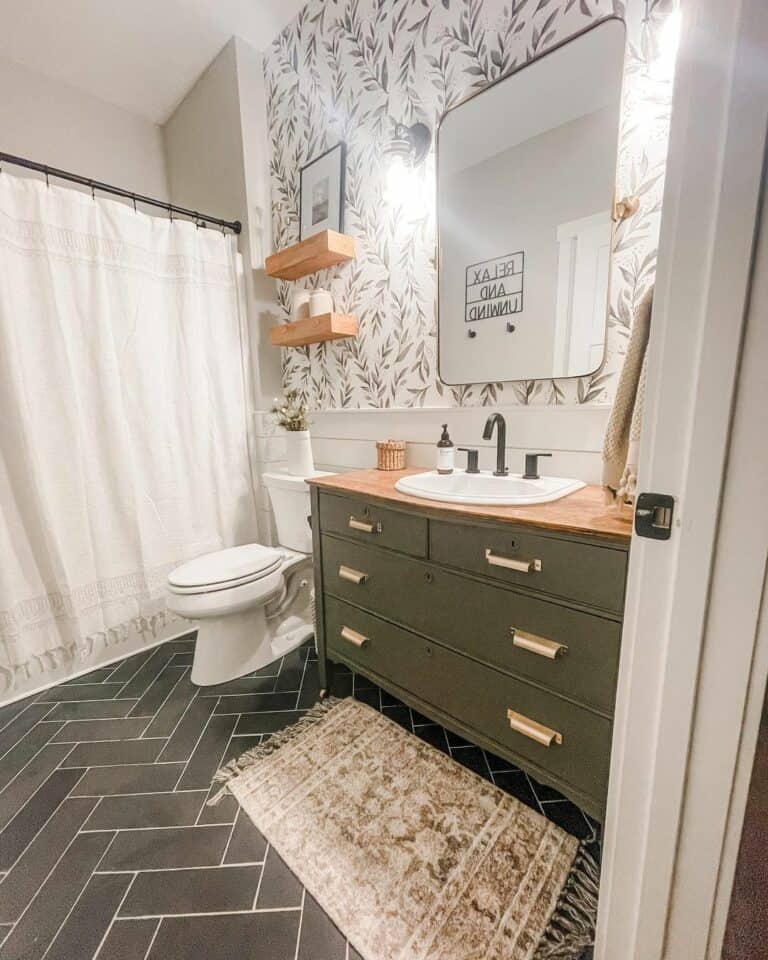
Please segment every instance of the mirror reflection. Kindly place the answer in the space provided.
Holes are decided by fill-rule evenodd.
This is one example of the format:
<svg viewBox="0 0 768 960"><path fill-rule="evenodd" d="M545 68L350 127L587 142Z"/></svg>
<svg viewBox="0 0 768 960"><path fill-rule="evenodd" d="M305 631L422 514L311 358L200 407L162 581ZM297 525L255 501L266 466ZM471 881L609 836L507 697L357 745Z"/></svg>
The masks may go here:
<svg viewBox="0 0 768 960"><path fill-rule="evenodd" d="M460 104L445 115L438 132L439 358L441 380L450 384L582 376L599 369L604 357L612 231L612 220L625 37L624 23L611 18Z"/></svg>

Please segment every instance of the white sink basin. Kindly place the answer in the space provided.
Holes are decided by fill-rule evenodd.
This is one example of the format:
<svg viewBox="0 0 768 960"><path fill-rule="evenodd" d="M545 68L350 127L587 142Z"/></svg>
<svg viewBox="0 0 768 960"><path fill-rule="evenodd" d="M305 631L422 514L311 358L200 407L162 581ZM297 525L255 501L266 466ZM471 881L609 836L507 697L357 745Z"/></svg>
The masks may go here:
<svg viewBox="0 0 768 960"><path fill-rule="evenodd" d="M483 471L477 474L469 474L460 470L445 476L432 471L401 478L395 485L400 492L429 500L467 504L505 506L537 504L557 500L584 487L584 482L572 479L541 476L537 479L523 479L521 475L495 476L490 472Z"/></svg>

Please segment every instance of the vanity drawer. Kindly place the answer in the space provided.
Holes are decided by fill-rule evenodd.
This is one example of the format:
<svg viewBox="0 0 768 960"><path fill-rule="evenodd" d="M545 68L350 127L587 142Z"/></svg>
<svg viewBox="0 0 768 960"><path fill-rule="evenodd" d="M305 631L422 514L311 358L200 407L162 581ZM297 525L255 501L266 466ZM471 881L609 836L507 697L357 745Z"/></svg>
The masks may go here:
<svg viewBox="0 0 768 960"><path fill-rule="evenodd" d="M430 557L436 561L506 582L619 613L623 606L627 553L620 549L530 533L517 527L499 527L459 524L435 520L430 522Z"/></svg>
<svg viewBox="0 0 768 960"><path fill-rule="evenodd" d="M326 537L322 543L323 580L325 591L402 624L499 669L506 670L608 714L612 714L618 670L621 626L618 622L456 574L428 562L399 557L367 547ZM552 645L566 647L556 651Z"/></svg>
<svg viewBox="0 0 768 960"><path fill-rule="evenodd" d="M602 807L607 789L611 733L611 721L531 685L483 665L329 596L325 608L327 648L332 659L335 655L366 673L388 680L488 739L497 750L531 762L544 772L594 799Z"/></svg>
<svg viewBox="0 0 768 960"><path fill-rule="evenodd" d="M421 557L427 556L427 520L423 517L391 510L361 499L340 497L321 493L319 504L321 531L333 533L356 541L369 543Z"/></svg>

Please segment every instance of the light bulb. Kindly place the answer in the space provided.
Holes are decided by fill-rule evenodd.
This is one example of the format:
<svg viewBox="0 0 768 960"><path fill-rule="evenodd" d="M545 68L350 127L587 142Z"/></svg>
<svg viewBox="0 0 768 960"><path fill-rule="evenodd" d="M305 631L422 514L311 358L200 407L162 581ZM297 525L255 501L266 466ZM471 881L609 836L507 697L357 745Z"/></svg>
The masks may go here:
<svg viewBox="0 0 768 960"><path fill-rule="evenodd" d="M682 16L679 8L672 11L665 20L660 32L657 54L648 65L648 74L653 80L662 81L671 81L674 75L677 52L680 39Z"/></svg>
<svg viewBox="0 0 768 960"><path fill-rule="evenodd" d="M426 214L426 203L418 169L402 157L394 156L389 161L386 176L385 200L389 206L399 208L407 220L415 220L423 218Z"/></svg>
<svg viewBox="0 0 768 960"><path fill-rule="evenodd" d="M410 169L405 160L402 156L393 156L389 162L386 177L386 201L391 206L396 206L401 204L404 196L408 192Z"/></svg>

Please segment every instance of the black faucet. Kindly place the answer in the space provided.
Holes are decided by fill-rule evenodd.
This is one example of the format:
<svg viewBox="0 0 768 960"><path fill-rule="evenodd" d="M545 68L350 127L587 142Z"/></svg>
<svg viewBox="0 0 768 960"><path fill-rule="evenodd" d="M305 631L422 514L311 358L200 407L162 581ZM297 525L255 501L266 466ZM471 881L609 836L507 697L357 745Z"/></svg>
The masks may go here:
<svg viewBox="0 0 768 960"><path fill-rule="evenodd" d="M541 457L551 457L552 453L525 453L525 471L522 477L524 479L539 479L540 477L538 470L538 459Z"/></svg>
<svg viewBox="0 0 768 960"><path fill-rule="evenodd" d="M465 472L469 474L479 474L480 472L478 464L479 451L474 448L467 448L459 447L456 449L467 453L467 467Z"/></svg>
<svg viewBox="0 0 768 960"><path fill-rule="evenodd" d="M492 436L494 426L497 426L497 467L493 474L496 476L506 476L508 473L508 469L505 464L505 453L506 425L504 417L500 413L495 413L490 416L486 422L483 434L483 440L490 440Z"/></svg>

